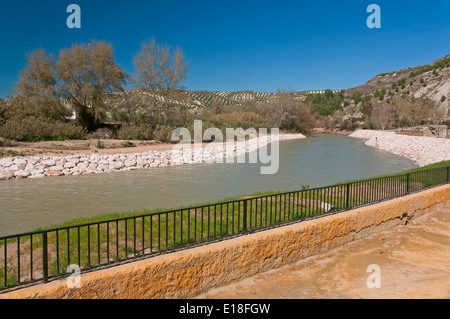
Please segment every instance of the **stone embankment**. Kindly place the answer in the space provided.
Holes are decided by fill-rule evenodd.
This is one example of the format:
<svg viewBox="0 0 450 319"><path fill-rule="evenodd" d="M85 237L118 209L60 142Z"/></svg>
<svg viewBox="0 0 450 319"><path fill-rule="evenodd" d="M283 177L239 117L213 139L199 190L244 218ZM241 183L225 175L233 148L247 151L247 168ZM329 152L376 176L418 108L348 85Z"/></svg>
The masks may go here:
<svg viewBox="0 0 450 319"><path fill-rule="evenodd" d="M364 144L405 157L414 161L420 166L423 166L447 160L450 160L450 139L401 135L394 132L390 132L370 130L358 130L351 134L350 137L363 138L368 140Z"/></svg>
<svg viewBox="0 0 450 319"><path fill-rule="evenodd" d="M147 168L166 167L166 166L199 163L210 163L222 160L229 157L235 157L250 152L254 151L274 141L278 140L301 139L306 137L301 134L279 134L281 135L265 136L251 139L247 141L232 142L224 144L211 144L205 147L193 148L186 145L181 149L180 144L176 144L173 150L156 150L139 153L115 154L110 155L103 154L56 156L9 157L0 159L0 180L20 178L38 178L56 176L91 174L132 170Z"/></svg>

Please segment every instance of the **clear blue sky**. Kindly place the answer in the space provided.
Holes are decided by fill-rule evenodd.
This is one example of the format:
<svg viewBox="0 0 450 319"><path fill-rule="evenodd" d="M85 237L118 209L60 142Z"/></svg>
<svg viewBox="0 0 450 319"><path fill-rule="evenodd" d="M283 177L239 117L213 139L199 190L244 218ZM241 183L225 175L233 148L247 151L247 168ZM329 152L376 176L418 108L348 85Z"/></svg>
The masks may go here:
<svg viewBox="0 0 450 319"><path fill-rule="evenodd" d="M270 92L279 88L299 90L326 89L345 89L362 84L378 73L429 63L450 53L450 0L409 1L375 0L326 1L322 0L309 1L223 0L141 0L116 1L60 0L31 1L15 0L0 0L0 96L4 98L18 78L18 72L25 66L25 54L34 49L41 47L56 55L60 49L81 42L88 42L92 39L105 40L113 44L118 64L128 72L133 72L132 56L139 50L140 42L154 36L158 42L182 46L191 64L188 79L184 84L190 90L256 90ZM366 25L366 8L373 2L381 7L382 29L369 29ZM66 8L73 2L81 7L81 29L69 29L66 25Z"/></svg>

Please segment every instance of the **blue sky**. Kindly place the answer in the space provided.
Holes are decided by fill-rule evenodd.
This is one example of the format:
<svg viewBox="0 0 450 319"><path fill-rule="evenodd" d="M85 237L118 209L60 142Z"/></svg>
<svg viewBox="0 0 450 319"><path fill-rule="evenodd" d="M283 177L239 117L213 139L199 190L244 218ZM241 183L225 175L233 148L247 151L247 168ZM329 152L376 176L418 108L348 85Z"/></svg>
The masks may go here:
<svg viewBox="0 0 450 319"><path fill-rule="evenodd" d="M323 0L307 1L189 0L129 1L48 0L44 1L0 0L0 96L5 98L18 78L19 70L25 66L25 53L41 47L57 55L59 50L78 42L88 42L92 39L108 41L114 45L117 63L128 72L134 72L132 58L139 49L141 42L154 36L158 42L182 46L190 63L188 79L184 84L188 90L221 90L225 91L252 90L271 92L281 89L308 90L319 89L345 89L362 84L378 73L429 63L450 53L450 0L411 1L375 0L328 1ZM69 29L66 25L66 7L73 2L81 7L81 29ZM377 3L381 8L382 29L369 29L366 24L368 4Z"/></svg>

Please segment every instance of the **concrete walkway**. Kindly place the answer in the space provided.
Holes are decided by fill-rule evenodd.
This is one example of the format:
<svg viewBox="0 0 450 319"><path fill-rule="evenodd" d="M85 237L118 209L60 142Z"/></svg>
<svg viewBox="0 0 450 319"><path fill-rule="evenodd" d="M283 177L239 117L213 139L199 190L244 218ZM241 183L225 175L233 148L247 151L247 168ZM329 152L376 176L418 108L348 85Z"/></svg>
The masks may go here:
<svg viewBox="0 0 450 319"><path fill-rule="evenodd" d="M208 292L196 297L200 299L208 298L223 299L273 299L284 298L288 299L353 298L450 298L450 204L445 207L438 208L424 215L411 219L408 223L355 241L320 255L307 258L295 263L284 266ZM368 284L373 287L379 284L379 288L369 288Z"/></svg>

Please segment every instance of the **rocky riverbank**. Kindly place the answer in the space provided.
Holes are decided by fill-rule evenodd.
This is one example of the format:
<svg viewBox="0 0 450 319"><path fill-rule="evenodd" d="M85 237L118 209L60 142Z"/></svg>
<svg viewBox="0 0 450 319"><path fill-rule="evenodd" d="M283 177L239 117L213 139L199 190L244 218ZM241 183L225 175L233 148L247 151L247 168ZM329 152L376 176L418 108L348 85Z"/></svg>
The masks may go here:
<svg viewBox="0 0 450 319"><path fill-rule="evenodd" d="M409 136L398 134L392 132L369 130L358 130L348 136L353 137L367 139L365 143L367 145L405 157L414 161L420 166L423 166L447 160L450 160L450 139L435 138L429 137Z"/></svg>
<svg viewBox="0 0 450 319"><path fill-rule="evenodd" d="M41 178L45 177L101 173L161 167L176 165L199 163L211 163L229 157L235 157L255 150L266 145L273 141L278 140L301 139L306 137L301 134L283 134L274 136L272 141L270 137L261 137L250 139L251 140L224 144L210 144L204 147L196 148L192 148L187 145L182 148L167 150L153 150L146 152L130 153L108 154L86 154L62 156L51 156L9 157L0 159L0 180L14 179L19 178Z"/></svg>

